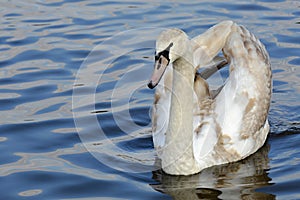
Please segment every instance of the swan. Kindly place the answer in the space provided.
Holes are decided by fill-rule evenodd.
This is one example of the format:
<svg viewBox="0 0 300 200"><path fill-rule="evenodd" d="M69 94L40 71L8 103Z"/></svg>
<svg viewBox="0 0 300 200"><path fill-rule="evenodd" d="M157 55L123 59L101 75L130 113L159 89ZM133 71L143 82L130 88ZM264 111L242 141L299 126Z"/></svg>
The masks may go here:
<svg viewBox="0 0 300 200"><path fill-rule="evenodd" d="M211 166L238 161L256 152L265 142L269 131L268 114L270 104L272 85L272 76L269 56L263 44L251 33L244 27L230 21L224 21L212 27L202 34L190 40L183 30L175 29L169 29L161 33L158 37L156 43L155 63L153 73L147 86L152 89L157 87L155 94L152 115L152 130L154 146L161 161L161 167L165 173L175 175L191 175ZM230 66L228 78L216 95L212 95L208 85L204 78L197 73L198 69L211 63L221 50Z"/></svg>

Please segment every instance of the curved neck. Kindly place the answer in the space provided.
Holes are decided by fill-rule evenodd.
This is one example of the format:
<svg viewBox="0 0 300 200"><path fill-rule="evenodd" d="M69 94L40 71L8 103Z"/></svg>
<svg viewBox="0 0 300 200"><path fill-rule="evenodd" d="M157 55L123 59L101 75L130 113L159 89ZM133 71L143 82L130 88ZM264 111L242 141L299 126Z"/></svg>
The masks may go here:
<svg viewBox="0 0 300 200"><path fill-rule="evenodd" d="M188 61L183 58L180 58L173 63L173 85L171 99L171 107L169 121L169 126L166 135L166 144L164 148L162 160L162 166L165 171L170 174L176 174L180 172L180 174L186 173L187 174L191 174L191 165L195 165L195 161L193 155L193 115L190 113L193 113L193 86L194 78L195 74L193 65Z"/></svg>
<svg viewBox="0 0 300 200"><path fill-rule="evenodd" d="M192 132L192 119L193 119L191 114L193 110L193 89L194 73L194 67L182 58L173 63L173 85L171 99L171 106L169 122L169 127L167 137L170 135L173 136L174 134L179 137L187 134L186 132Z"/></svg>

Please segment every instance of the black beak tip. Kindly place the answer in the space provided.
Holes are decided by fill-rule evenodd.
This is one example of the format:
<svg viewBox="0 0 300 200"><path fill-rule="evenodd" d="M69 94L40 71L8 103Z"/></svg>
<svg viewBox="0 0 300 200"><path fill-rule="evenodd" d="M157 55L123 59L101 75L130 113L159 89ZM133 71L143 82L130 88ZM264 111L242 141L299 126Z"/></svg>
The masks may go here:
<svg viewBox="0 0 300 200"><path fill-rule="evenodd" d="M155 88L156 84L155 86L152 81L150 81L147 86L151 89Z"/></svg>

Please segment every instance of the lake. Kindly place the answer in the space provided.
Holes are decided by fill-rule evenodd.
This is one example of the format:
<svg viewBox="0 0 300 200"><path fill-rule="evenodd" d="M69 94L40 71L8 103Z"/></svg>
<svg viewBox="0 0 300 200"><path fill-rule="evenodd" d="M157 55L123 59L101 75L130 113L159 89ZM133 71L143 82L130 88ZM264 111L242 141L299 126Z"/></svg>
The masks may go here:
<svg viewBox="0 0 300 200"><path fill-rule="evenodd" d="M0 4L1 15L0 38L0 139L0 199L300 199L300 43L300 3L296 0L220 1L143 1L113 1L49 0L8 1L4 0ZM146 85L153 68L155 39L162 30L175 27L183 30L192 38L202 33L213 25L224 20L232 20L247 27L265 44L270 55L273 74L273 93L269 117L271 129L266 143L259 151L248 158L239 162L209 168L194 176L170 176L163 173L153 163L155 159L151 134L151 110L153 99L153 90L148 89ZM221 72L221 81L226 76L228 67Z"/></svg>

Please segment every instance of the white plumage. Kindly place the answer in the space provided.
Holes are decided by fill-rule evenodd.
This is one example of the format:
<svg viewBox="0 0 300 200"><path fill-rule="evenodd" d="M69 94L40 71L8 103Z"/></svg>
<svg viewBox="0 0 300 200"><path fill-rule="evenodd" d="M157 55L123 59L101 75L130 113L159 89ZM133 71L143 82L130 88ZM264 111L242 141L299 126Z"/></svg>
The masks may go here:
<svg viewBox="0 0 300 200"><path fill-rule="evenodd" d="M154 145L162 162L162 168L166 173L178 175L187 175L196 173L207 167L240 160L257 151L265 142L269 129L267 118L270 103L272 82L271 81L271 71L269 57L264 45L251 33L245 28L230 21L225 21L216 25L197 37L190 40L182 30L172 29L162 32L156 43L156 62L153 75L148 85L151 89L157 85L152 116L153 139ZM216 96L210 90L205 80L197 74L197 69L205 66L211 63L221 50L230 66L230 74L223 87Z"/></svg>

